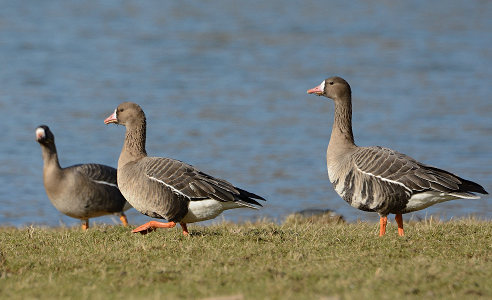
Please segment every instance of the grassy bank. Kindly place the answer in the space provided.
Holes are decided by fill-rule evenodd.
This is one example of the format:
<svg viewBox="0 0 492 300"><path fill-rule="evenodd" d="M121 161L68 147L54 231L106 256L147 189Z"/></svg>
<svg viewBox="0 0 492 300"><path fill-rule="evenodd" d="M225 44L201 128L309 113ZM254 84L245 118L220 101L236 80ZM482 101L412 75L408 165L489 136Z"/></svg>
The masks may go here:
<svg viewBox="0 0 492 300"><path fill-rule="evenodd" d="M410 298L492 298L492 222L469 219L441 223L430 220L405 225L407 236L398 237L394 223L390 224L386 237L378 238L378 223L336 224L316 224L292 219L282 225L267 222L241 225L227 223L205 227L190 225L191 237L182 236L179 228L159 230L145 236L130 233L128 228L117 226L103 226L91 228L88 232L81 232L79 228L0 228L0 299L39 298L118 299L148 298L153 299L224 297L238 299L365 299L405 297Z"/></svg>

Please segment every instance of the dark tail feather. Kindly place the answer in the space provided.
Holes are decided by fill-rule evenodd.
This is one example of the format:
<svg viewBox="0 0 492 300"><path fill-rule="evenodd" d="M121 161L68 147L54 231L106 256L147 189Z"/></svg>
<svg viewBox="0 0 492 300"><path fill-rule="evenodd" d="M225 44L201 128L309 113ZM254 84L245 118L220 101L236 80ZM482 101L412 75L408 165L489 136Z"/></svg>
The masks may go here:
<svg viewBox="0 0 492 300"><path fill-rule="evenodd" d="M263 206L258 202L255 199L266 201L263 197L239 188L235 188L239 191L240 194L238 198L242 202L257 205L261 207Z"/></svg>
<svg viewBox="0 0 492 300"><path fill-rule="evenodd" d="M488 192L479 184L462 178L450 172L434 167L430 166L426 166L426 167L435 171L438 173L443 173L449 175L458 179L458 180L462 182L458 184L459 189L455 192L474 193L488 194Z"/></svg>
<svg viewBox="0 0 492 300"><path fill-rule="evenodd" d="M240 192L241 197L242 196L246 196L245 197L257 199L265 201L267 200L262 197L253 193L247 191L239 188L236 189Z"/></svg>
<svg viewBox="0 0 492 300"><path fill-rule="evenodd" d="M484 194L488 194L488 193L481 185L471 181L464 179L460 178L460 179L462 182L459 187L459 191L466 192L472 192Z"/></svg>

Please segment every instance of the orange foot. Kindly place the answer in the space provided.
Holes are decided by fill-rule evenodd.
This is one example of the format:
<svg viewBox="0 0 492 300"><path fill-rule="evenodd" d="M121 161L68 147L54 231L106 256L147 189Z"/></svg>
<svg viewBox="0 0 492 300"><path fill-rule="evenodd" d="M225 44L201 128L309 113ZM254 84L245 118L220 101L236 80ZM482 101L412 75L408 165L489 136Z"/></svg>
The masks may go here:
<svg viewBox="0 0 492 300"><path fill-rule="evenodd" d="M381 236L385 235L387 222L387 216L383 216L385 217L380 217L380 232L379 236Z"/></svg>
<svg viewBox="0 0 492 300"><path fill-rule="evenodd" d="M404 236L403 223L402 214L396 214L395 217L395 219L398 225L398 230L399 236Z"/></svg>
<svg viewBox="0 0 492 300"><path fill-rule="evenodd" d="M125 214L123 212L120 217L120 221L122 222L123 226L125 226L125 228L128 224L127 218Z"/></svg>
<svg viewBox="0 0 492 300"><path fill-rule="evenodd" d="M188 236L189 234L186 223L180 223L181 226L183 230L183 235Z"/></svg>
<svg viewBox="0 0 492 300"><path fill-rule="evenodd" d="M176 223L174 222L169 222L167 223L154 221L150 221L150 222L144 224L132 230L132 233L137 233L146 234L153 231L157 228L171 228L175 227Z"/></svg>
<svg viewBox="0 0 492 300"><path fill-rule="evenodd" d="M86 220L82 220L82 230L84 230L84 231L88 229L89 228L89 224L88 219Z"/></svg>

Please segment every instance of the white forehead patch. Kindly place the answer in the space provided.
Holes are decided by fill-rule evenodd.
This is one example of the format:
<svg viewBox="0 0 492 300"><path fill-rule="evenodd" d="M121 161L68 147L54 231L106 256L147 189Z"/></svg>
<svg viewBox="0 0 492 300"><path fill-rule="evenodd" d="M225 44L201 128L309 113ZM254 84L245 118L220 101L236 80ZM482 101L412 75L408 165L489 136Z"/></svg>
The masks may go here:
<svg viewBox="0 0 492 300"><path fill-rule="evenodd" d="M322 93L323 91L324 93L325 85L326 80L323 80L319 86Z"/></svg>
<svg viewBox="0 0 492 300"><path fill-rule="evenodd" d="M37 128L35 133L37 138L39 137L43 137L44 139L45 135L45 130L42 128Z"/></svg>

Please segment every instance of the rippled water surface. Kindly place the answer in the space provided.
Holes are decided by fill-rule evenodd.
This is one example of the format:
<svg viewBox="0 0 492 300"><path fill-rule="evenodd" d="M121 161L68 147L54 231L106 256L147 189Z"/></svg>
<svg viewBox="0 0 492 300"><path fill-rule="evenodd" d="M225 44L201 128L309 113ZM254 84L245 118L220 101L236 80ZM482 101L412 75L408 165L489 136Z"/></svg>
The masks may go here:
<svg viewBox="0 0 492 300"><path fill-rule="evenodd" d="M332 75L340 75L351 83L354 100L354 132L357 144L387 146L480 183L490 192L492 188L492 39L492 1L480 1L310 1L0 1L0 115L3 135L0 145L0 225L57 224L73 225L79 222L57 212L50 203L43 189L41 152L33 137L38 124L48 124L55 135L62 167L85 162L97 162L115 166L123 142L124 127L103 125L103 120L120 102L129 100L139 103L146 112L148 125L147 151L150 155L171 157L188 162L207 172L268 198L265 208L256 212L245 209L225 212L224 218L235 221L266 217L282 220L289 213L308 208L331 208L349 220L377 220L377 214L364 213L352 208L336 195L327 179L325 157L333 115L333 105L330 100L307 95L305 91ZM492 217L489 196L478 200L460 200L437 205L411 215L415 218L436 214L446 218L475 215L488 219ZM137 224L149 219L132 209L129 218L131 223ZM103 217L92 221L113 223L117 218Z"/></svg>

